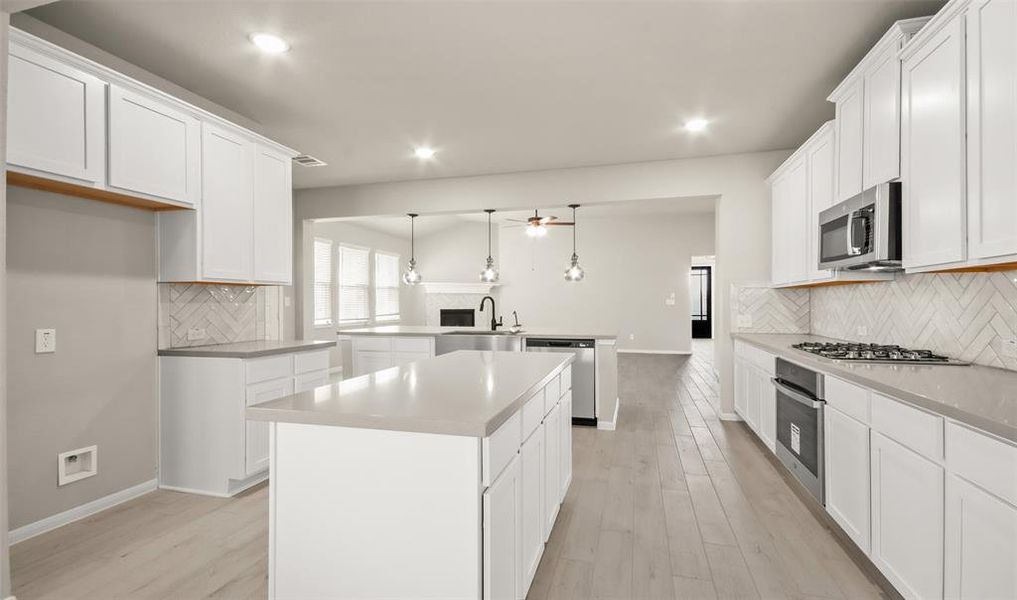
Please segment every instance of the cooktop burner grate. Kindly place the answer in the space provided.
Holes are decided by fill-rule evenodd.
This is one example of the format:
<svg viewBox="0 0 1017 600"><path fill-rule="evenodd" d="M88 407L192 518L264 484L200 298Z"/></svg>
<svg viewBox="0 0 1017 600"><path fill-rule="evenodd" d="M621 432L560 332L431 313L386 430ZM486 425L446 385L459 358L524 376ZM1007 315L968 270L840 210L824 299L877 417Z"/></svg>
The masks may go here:
<svg viewBox="0 0 1017 600"><path fill-rule="evenodd" d="M865 343L837 342L805 342L792 345L793 348L834 360L843 361L887 363L916 364L965 365L969 363L952 359L925 349L911 349L895 345L889 345Z"/></svg>

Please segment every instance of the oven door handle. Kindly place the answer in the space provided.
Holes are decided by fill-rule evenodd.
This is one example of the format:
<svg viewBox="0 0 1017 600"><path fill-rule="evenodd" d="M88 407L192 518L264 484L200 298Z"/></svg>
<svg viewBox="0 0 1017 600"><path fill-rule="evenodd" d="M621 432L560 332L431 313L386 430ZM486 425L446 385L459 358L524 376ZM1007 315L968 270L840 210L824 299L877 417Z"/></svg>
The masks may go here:
<svg viewBox="0 0 1017 600"><path fill-rule="evenodd" d="M823 407L824 401L816 400L800 392L781 382L775 378L771 378L771 381L778 391L779 391L793 400L811 408L817 409Z"/></svg>

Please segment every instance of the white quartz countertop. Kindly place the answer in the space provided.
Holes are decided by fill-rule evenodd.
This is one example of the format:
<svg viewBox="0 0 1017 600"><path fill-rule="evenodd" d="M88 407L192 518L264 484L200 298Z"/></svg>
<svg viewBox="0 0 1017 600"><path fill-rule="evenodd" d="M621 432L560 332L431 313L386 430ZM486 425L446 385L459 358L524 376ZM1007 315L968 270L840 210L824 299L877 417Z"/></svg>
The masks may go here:
<svg viewBox="0 0 1017 600"><path fill-rule="evenodd" d="M391 325L374 327L340 330L338 335L367 335L390 336L438 336L456 332L470 331L480 335L491 332L486 327L452 327ZM522 331L513 335L523 338L587 339L617 339L617 333L598 331L572 331L555 328L543 327L528 327L524 326ZM510 326L507 325L498 329L499 332L507 332Z"/></svg>
<svg viewBox="0 0 1017 600"><path fill-rule="evenodd" d="M200 357L223 358L251 358L329 348L336 345L336 341L308 340L259 340L254 341L165 349L158 350L158 356Z"/></svg>
<svg viewBox="0 0 1017 600"><path fill-rule="evenodd" d="M733 337L799 364L865 387L887 396L997 435L1017 443L1017 372L984 366L906 365L836 361L792 348L791 345L807 341L832 342L841 340L806 334L758 334L736 333Z"/></svg>
<svg viewBox="0 0 1017 600"><path fill-rule="evenodd" d="M575 357L571 354L460 351L394 367L252 406L246 409L247 420L312 424L481 437L491 434Z"/></svg>

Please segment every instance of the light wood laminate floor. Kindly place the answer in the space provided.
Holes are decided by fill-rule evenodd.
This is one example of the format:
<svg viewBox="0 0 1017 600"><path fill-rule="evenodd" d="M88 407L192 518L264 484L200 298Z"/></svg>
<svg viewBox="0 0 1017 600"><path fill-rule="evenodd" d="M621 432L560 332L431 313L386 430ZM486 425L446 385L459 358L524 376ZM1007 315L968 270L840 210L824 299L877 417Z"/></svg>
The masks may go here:
<svg viewBox="0 0 1017 600"><path fill-rule="evenodd" d="M879 598L880 592L788 486L743 424L719 421L708 399L718 394L710 344L697 341L694 356L622 355L619 359L620 426L613 432L574 427L574 479L528 596L533 600L576 598L813 598L850 599ZM161 490L76 523L15 545L12 549L13 590L20 600L39 598L264 598L267 594L267 487L261 486L229 501Z"/></svg>

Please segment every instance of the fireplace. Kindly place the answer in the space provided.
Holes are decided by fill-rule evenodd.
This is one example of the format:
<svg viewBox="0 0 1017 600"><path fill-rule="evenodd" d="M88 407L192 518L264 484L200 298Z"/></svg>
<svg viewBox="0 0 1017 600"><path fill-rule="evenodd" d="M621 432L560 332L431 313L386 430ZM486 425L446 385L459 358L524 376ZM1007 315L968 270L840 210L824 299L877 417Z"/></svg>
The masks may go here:
<svg viewBox="0 0 1017 600"><path fill-rule="evenodd" d="M475 326L475 309L440 309L440 326L471 327Z"/></svg>

